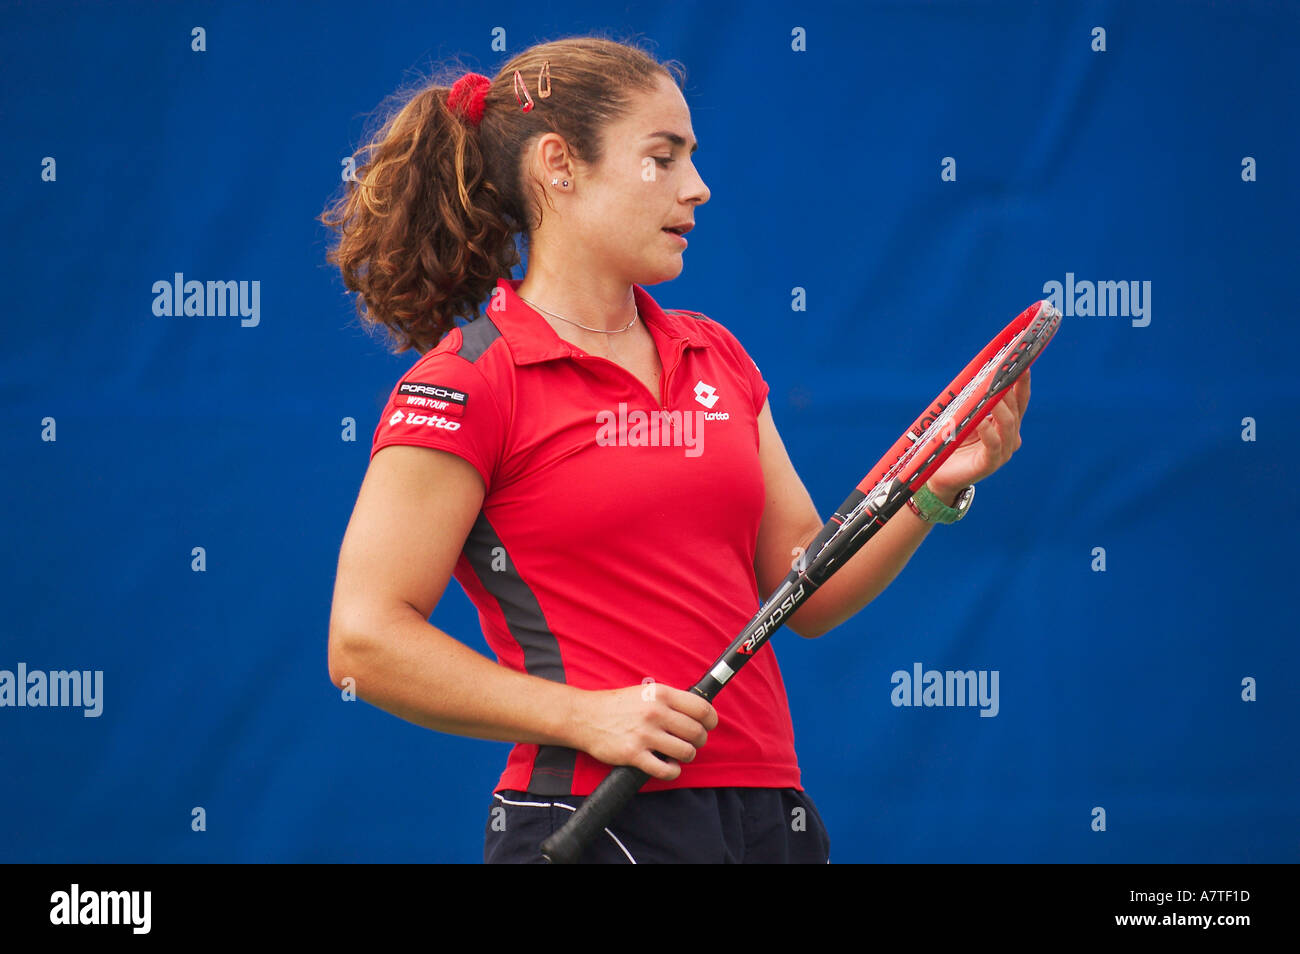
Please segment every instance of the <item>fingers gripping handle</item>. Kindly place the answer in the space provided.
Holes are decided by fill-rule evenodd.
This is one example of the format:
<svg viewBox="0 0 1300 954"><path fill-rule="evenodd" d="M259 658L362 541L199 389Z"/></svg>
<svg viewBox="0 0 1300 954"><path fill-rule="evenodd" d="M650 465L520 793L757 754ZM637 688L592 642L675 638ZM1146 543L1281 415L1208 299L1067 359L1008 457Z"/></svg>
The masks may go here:
<svg viewBox="0 0 1300 954"><path fill-rule="evenodd" d="M579 861L587 845L625 806L650 777L646 772L631 766L621 766L612 770L565 824L542 843L541 852L550 863L571 864Z"/></svg>

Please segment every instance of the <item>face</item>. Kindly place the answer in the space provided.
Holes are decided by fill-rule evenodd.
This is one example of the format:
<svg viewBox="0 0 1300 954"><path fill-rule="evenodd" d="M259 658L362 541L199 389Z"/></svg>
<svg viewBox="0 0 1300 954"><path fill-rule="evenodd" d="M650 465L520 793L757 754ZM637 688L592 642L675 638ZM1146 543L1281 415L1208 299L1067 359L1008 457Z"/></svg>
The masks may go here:
<svg viewBox="0 0 1300 954"><path fill-rule="evenodd" d="M574 267L598 269L620 281L647 285L673 279L681 273L686 240L664 229L693 225L696 207L708 201L710 193L696 169L692 157L696 142L687 105L680 91L670 78L662 75L654 92L637 93L627 114L605 130L603 161L594 167L578 162L556 142L541 151L544 163L548 157L551 164L544 181L549 183L560 163L569 162L575 174L560 172L559 179L571 179L568 192L551 193L559 217L553 217L555 246L574 256ZM534 239L551 239L538 233Z"/></svg>

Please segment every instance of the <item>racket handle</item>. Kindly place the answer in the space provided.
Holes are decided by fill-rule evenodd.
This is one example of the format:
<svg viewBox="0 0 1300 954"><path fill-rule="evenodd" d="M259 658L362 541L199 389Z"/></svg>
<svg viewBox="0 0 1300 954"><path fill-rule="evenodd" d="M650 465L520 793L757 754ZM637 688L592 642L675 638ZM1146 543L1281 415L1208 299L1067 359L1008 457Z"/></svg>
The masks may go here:
<svg viewBox="0 0 1300 954"><path fill-rule="evenodd" d="M587 846L625 806L650 777L646 772L631 766L619 766L610 773L574 813L563 826L547 838L541 845L541 852L548 862L558 864L572 864L578 862Z"/></svg>

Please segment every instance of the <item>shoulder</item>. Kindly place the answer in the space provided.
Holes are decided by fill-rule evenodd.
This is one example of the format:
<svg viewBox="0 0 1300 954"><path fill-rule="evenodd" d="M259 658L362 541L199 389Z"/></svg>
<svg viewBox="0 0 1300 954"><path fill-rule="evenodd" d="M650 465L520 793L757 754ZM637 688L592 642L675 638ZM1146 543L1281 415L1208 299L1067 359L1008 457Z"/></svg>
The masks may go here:
<svg viewBox="0 0 1300 954"><path fill-rule="evenodd" d="M683 309L664 309L665 314L672 316L692 337L697 337L711 345L719 344L732 349L741 347L738 337L721 323L700 312Z"/></svg>
<svg viewBox="0 0 1300 954"><path fill-rule="evenodd" d="M470 322L456 326L417 361L412 370L429 365L456 365L461 363L476 366L481 372L509 362L509 353L500 331L487 316L481 316Z"/></svg>
<svg viewBox="0 0 1300 954"><path fill-rule="evenodd" d="M418 359L400 379L394 389L394 400L445 410L451 405L464 411L470 403L489 404L500 414L505 413L504 399L512 392L509 383L515 366L499 329L484 315L475 320L452 329L431 349Z"/></svg>
<svg viewBox="0 0 1300 954"><path fill-rule="evenodd" d="M510 377L514 368L514 362L508 346L499 329L487 316L480 316L474 321L457 326L447 333L437 344L414 363L402 380L408 380L415 376L435 370L455 375L461 378L499 383Z"/></svg>
<svg viewBox="0 0 1300 954"><path fill-rule="evenodd" d="M665 313L675 318L692 338L697 337L711 346L718 348L736 361L758 367L738 337L722 323L700 312L683 309L664 309Z"/></svg>
<svg viewBox="0 0 1300 954"><path fill-rule="evenodd" d="M755 419L760 415L770 389L757 364L735 335L721 323L699 312L682 309L664 310L666 314L671 315L690 338L707 344L709 348L700 355L706 366L714 368L718 374L728 374L748 391L752 401ZM719 382L709 381L715 385Z"/></svg>

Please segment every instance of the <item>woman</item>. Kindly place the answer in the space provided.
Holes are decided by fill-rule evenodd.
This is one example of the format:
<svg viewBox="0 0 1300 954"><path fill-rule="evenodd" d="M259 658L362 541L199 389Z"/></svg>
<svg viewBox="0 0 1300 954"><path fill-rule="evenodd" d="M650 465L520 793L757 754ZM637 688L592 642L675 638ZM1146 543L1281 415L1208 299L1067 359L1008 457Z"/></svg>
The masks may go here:
<svg viewBox="0 0 1300 954"><path fill-rule="evenodd" d="M674 70L633 47L601 39L576 38L538 45L512 58L493 80L473 74L418 92L384 125L349 191L323 219L342 233L332 255L366 320L387 328L398 351L412 348L424 355L396 386L375 433L371 462L341 549L329 635L329 670L336 685L351 676L363 699L436 731L516 742L495 790L486 828L485 860L538 862L538 847L616 764L637 765L652 779L587 855L587 861L828 861L830 840L800 780L787 701L774 651L761 652L711 705L687 691L784 576L823 522L791 464L772 419L762 375L730 331L698 313L664 311L643 288L681 274L685 238L710 193L691 160L697 143ZM935 475L917 511L902 513L786 622L799 635L817 637L850 617L888 585L937 519L950 520L963 489L997 469L1019 445L1019 419L1029 395L1027 377ZM427 621L453 573L477 607L494 664ZM510 279L519 234L529 252L526 277Z"/></svg>

